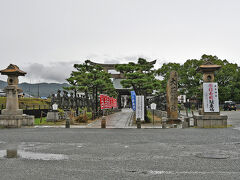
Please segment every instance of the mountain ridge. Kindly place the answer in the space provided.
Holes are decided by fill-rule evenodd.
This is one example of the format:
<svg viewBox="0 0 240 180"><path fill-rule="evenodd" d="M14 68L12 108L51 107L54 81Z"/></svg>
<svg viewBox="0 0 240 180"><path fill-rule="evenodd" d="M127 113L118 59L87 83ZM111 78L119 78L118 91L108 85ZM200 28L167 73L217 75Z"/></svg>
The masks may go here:
<svg viewBox="0 0 240 180"><path fill-rule="evenodd" d="M24 82L22 83L20 83L19 86L23 91L23 93L26 93L31 95L35 97L47 97L51 95L52 94L56 94L58 89L62 91L63 89L63 87L67 87L70 85L66 83L45 83L47 82L32 84ZM4 89L7 85L7 82L2 80L0 80L0 89Z"/></svg>

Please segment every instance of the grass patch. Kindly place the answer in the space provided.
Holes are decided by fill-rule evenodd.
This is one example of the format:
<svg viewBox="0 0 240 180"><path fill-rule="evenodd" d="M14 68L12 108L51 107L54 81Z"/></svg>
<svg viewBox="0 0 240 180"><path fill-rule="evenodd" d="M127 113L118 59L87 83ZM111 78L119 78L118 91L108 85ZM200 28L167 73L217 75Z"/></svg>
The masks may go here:
<svg viewBox="0 0 240 180"><path fill-rule="evenodd" d="M41 123L41 118L35 118L34 124L37 125L45 124L46 122L46 117L44 117L43 116L42 121Z"/></svg>
<svg viewBox="0 0 240 180"><path fill-rule="evenodd" d="M154 114L154 124L162 124L161 117L156 116L155 112ZM149 119L150 119L150 123L153 123L153 115L152 111L149 111L149 109L147 114Z"/></svg>
<svg viewBox="0 0 240 180"><path fill-rule="evenodd" d="M149 117L150 122L146 123L145 121L140 123L147 125L152 125L153 123L153 115L151 111L149 109L147 112L148 119ZM154 114L154 125L161 125L162 123L161 117L159 117ZM135 124L136 124L136 112L133 116L133 120L132 123Z"/></svg>
<svg viewBox="0 0 240 180"><path fill-rule="evenodd" d="M34 125L64 125L65 123L65 121L53 122L48 122L46 121L46 117L43 117L41 122L41 118L35 118Z"/></svg>

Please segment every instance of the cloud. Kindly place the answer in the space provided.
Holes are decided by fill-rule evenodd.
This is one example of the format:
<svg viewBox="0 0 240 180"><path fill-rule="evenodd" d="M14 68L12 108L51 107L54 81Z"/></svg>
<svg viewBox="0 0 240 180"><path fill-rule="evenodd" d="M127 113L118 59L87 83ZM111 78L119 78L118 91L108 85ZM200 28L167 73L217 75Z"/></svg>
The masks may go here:
<svg viewBox="0 0 240 180"><path fill-rule="evenodd" d="M20 77L20 82L29 82L33 83L46 82L50 83L51 82L61 83L66 82L66 78L68 78L73 70L74 70L73 65L77 63L82 63L85 61L67 61L49 62L48 64L44 64L40 62L36 63L30 63L23 65L22 63L21 69L28 73L25 77ZM122 64L130 62L137 62L138 58L144 58L148 61L150 61L154 60L154 59L144 55L136 55L126 56L122 55L118 56L114 56L106 54L102 55L94 54L90 54L91 58L86 58L84 59L89 59L94 62L108 64ZM163 63L168 62L164 59L160 60L159 59L155 65L155 68L159 68ZM6 77L5 79L1 78L1 79L6 80Z"/></svg>
<svg viewBox="0 0 240 180"><path fill-rule="evenodd" d="M67 81L65 79L69 77L71 73L72 70L74 70L73 65L74 64L79 62L71 61L73 62L53 62L47 65L42 64L38 63L33 63L28 65L28 66L22 68L28 73L24 79L30 81L30 79L32 83L45 82L53 82L62 83Z"/></svg>
<svg viewBox="0 0 240 180"><path fill-rule="evenodd" d="M121 56L115 57L108 55L104 55L104 62L102 63L111 64L124 64L130 62L134 62L136 63L139 57L140 58L144 58L149 61L151 60L153 60L148 57L143 55L139 55L125 56Z"/></svg>

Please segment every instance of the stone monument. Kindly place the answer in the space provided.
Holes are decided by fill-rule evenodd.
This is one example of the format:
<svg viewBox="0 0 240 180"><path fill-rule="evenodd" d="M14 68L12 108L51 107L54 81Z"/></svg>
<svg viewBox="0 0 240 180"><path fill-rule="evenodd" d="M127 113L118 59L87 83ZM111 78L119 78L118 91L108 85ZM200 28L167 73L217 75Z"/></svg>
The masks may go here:
<svg viewBox="0 0 240 180"><path fill-rule="evenodd" d="M216 65L211 62L212 61L205 60L205 62L197 69L203 73L203 101L202 110L199 115L194 116L194 119L196 123L197 127L204 128L210 128L227 127L227 121L228 117L225 115L220 115L219 103L218 94L218 86L216 82L214 82L214 73L215 71L220 69L221 67L220 65Z"/></svg>
<svg viewBox="0 0 240 180"><path fill-rule="evenodd" d="M19 87L18 89L18 85L19 79L18 81L18 76L25 76L26 72L20 70L18 66L11 64L5 69L0 71L2 75L7 75L8 77L7 81L8 85L4 90L6 94L7 98L6 103L6 109L2 110L2 114L0 116L0 126L5 127L21 127L22 125L27 126L33 125L34 123L34 116L30 116L23 114L23 110L19 109L18 94L22 92L22 91Z"/></svg>
<svg viewBox="0 0 240 180"><path fill-rule="evenodd" d="M55 122L59 121L59 119L58 106L55 102L52 106L52 111L48 112L47 115L46 121L49 122Z"/></svg>
<svg viewBox="0 0 240 180"><path fill-rule="evenodd" d="M171 71L170 74L169 81L168 79L167 86L166 100L167 102L167 123L170 124L177 124L181 123L181 121L178 117L178 91L177 93L178 87L178 75L176 71Z"/></svg>

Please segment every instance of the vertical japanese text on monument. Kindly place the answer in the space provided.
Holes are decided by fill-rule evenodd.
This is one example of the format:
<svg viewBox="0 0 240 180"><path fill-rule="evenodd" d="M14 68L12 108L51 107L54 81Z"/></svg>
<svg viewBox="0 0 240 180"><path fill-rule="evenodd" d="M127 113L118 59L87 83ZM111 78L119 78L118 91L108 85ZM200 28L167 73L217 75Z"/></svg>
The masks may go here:
<svg viewBox="0 0 240 180"><path fill-rule="evenodd" d="M136 118L140 118L140 120L144 121L144 96L136 96Z"/></svg>
<svg viewBox="0 0 240 180"><path fill-rule="evenodd" d="M204 108L204 112L219 112L219 107L218 90L218 84L216 83L203 83L203 92Z"/></svg>
<svg viewBox="0 0 240 180"><path fill-rule="evenodd" d="M177 82L178 84L177 79L177 72L174 72L173 76L171 76L170 83L170 101L173 102L177 101L178 94L177 93L178 86ZM177 108L176 103L172 103L170 106L170 110L173 111L177 111Z"/></svg>

